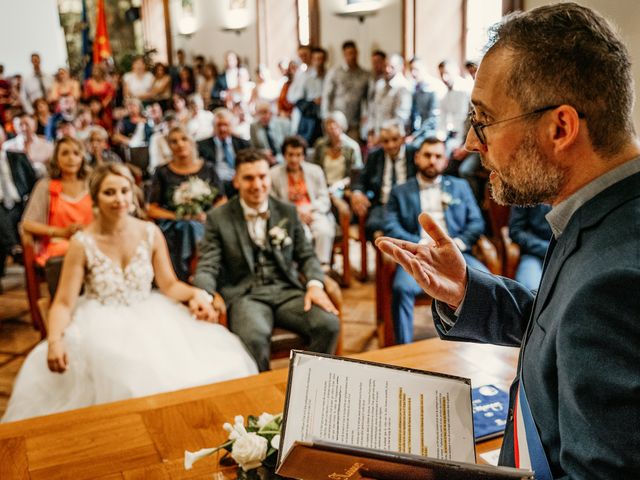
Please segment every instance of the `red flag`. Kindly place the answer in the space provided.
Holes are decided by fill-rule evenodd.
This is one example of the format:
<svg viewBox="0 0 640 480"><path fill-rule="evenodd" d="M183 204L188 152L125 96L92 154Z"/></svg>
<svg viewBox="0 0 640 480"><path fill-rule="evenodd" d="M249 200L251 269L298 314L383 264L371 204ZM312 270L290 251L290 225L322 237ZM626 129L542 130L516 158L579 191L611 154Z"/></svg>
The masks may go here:
<svg viewBox="0 0 640 480"><path fill-rule="evenodd" d="M94 64L100 63L102 60L110 58L112 54L107 28L104 4L104 0L98 0L97 7L97 12L96 27L93 46L93 60Z"/></svg>

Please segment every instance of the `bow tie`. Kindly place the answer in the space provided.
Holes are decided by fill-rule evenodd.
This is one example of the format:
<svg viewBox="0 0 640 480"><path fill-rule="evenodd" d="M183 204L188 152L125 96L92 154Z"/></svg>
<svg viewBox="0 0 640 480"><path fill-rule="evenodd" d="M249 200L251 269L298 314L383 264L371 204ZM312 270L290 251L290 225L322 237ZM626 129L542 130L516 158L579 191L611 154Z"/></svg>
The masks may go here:
<svg viewBox="0 0 640 480"><path fill-rule="evenodd" d="M250 221L254 221L260 218L267 220L269 219L270 215L270 213L268 209L263 212L249 213L245 213L245 220Z"/></svg>

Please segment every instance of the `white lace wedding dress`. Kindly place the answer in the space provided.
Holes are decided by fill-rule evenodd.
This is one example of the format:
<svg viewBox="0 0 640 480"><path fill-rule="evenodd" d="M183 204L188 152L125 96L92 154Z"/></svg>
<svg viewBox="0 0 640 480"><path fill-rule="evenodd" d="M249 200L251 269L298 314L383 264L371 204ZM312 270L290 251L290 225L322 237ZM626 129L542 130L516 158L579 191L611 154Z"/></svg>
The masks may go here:
<svg viewBox="0 0 640 480"><path fill-rule="evenodd" d="M47 343L41 341L27 357L16 379L12 395L2 421L7 422L91 405L211 383L257 373L256 365L238 338L224 327L194 319L186 307L151 289L154 274L151 259L151 244L154 229L150 224L147 237L140 245L124 270L99 250L92 236L84 231L75 234L85 248L87 263L83 295L79 299L71 322L63 335L67 347L69 366L64 374L51 373L47 366Z"/></svg>

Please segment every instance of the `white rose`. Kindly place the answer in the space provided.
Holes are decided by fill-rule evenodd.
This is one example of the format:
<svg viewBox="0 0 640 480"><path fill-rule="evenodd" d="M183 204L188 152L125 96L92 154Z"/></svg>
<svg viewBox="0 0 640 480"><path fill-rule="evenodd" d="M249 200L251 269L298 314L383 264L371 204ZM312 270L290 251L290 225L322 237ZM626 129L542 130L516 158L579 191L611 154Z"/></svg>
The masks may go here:
<svg viewBox="0 0 640 480"><path fill-rule="evenodd" d="M259 417L257 421L257 424L260 429L267 425L269 423L275 418L274 415L268 414L270 413L263 412Z"/></svg>
<svg viewBox="0 0 640 480"><path fill-rule="evenodd" d="M259 467L266 456L268 445L266 438L260 436L253 432L242 436L235 441L232 447L231 456L239 465L244 471L247 471Z"/></svg>
<svg viewBox="0 0 640 480"><path fill-rule="evenodd" d="M270 443L272 448L273 448L278 451L281 438L281 436L280 434L276 434L272 439Z"/></svg>

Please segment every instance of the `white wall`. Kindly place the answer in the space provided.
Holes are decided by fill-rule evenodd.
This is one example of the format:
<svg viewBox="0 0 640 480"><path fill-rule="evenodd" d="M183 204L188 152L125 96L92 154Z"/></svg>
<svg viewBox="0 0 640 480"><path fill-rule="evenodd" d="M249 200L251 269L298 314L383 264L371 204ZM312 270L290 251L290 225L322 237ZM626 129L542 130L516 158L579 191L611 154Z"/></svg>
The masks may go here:
<svg viewBox="0 0 640 480"><path fill-rule="evenodd" d="M59 67L67 64L67 53L63 30L60 23L56 0L0 0L0 64L5 65L5 75L11 75L17 73L27 74L33 70L30 61L31 52L40 52L42 69L48 73L54 73Z"/></svg>
<svg viewBox="0 0 640 480"><path fill-rule="evenodd" d="M249 62L250 73L253 75L258 62L257 49L256 0L247 0L247 14L246 21L248 25L240 34L222 31L235 21L228 16L227 9L229 5L229 0L194 0L194 13L197 23L197 31L190 37L180 36L178 24L181 10L181 0L171 0L170 6L171 16L171 31L173 40L174 60L177 49L182 48L189 54L202 54L209 60L213 60L220 70L223 66L224 51L234 50L244 60Z"/></svg>
<svg viewBox="0 0 640 480"><path fill-rule="evenodd" d="M632 60L632 69L635 80L636 94L636 102L634 110L634 118L636 129L640 134L640 106L638 102L640 95L640 48L640 29L638 29L638 22L640 19L640 3L636 0L574 0L579 4L589 7L597 11L617 26L629 50ZM525 5L526 9L531 9L544 5L553 4L558 2L539 0L526 0Z"/></svg>
<svg viewBox="0 0 640 480"><path fill-rule="evenodd" d="M342 60L341 44L346 40L354 40L359 47L359 64L366 69L370 69L370 52L375 49L380 49L389 53L402 53L402 0L380 0L381 7L373 16L367 16L362 24L357 18L336 16L336 12L345 11L346 0L320 0L320 40L321 46L327 49L329 54L329 64L333 65Z"/></svg>

